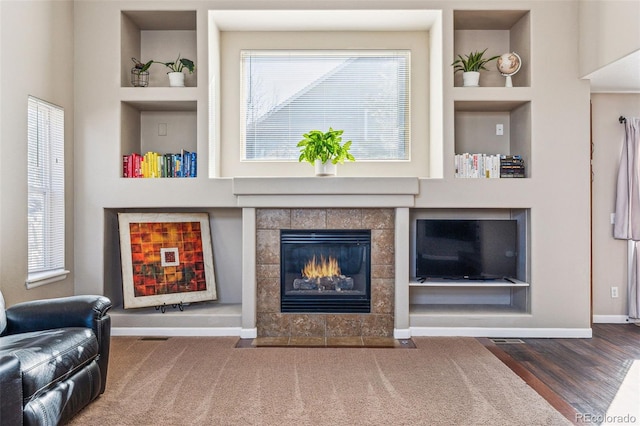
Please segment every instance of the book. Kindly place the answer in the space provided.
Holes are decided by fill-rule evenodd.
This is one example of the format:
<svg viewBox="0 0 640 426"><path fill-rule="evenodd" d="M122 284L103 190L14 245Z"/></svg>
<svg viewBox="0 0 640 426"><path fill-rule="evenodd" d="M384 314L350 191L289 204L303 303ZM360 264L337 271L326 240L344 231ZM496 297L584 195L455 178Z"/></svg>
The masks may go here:
<svg viewBox="0 0 640 426"><path fill-rule="evenodd" d="M520 155L502 155L500 158L500 178L525 178L525 166L524 161Z"/></svg>
<svg viewBox="0 0 640 426"><path fill-rule="evenodd" d="M161 154L157 152L149 151L143 155L136 153L126 154L122 156L122 177L127 178L161 178L184 177L197 177L197 153L183 149L178 153L169 153Z"/></svg>
<svg viewBox="0 0 640 426"><path fill-rule="evenodd" d="M455 178L500 178L500 154L466 153L454 155Z"/></svg>

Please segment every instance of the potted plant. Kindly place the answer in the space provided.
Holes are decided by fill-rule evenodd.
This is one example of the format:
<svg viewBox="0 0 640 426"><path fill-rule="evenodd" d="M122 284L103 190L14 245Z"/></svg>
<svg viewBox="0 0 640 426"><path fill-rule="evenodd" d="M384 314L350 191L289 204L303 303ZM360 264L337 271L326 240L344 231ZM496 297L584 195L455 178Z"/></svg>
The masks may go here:
<svg viewBox="0 0 640 426"><path fill-rule="evenodd" d="M135 58L131 58L135 65L131 70L131 82L134 87L144 87L148 86L149 82L149 73L148 68L153 64L153 60L148 61L147 63L143 63L139 61Z"/></svg>
<svg viewBox="0 0 640 426"><path fill-rule="evenodd" d="M498 58L500 56L494 56L490 58L485 58L483 57L487 49L482 50L484 51L473 51L464 57L460 55L457 55L457 59L451 64L454 68L454 72L463 71L463 86L479 86L479 70L488 70L485 66L487 63Z"/></svg>
<svg viewBox="0 0 640 426"><path fill-rule="evenodd" d="M177 60L170 62L156 62L164 65L170 69L170 71L166 73L169 77L170 85L172 87L184 87L184 75L183 70L186 68L191 75L195 69L195 65L193 61L185 58L181 58L179 53Z"/></svg>
<svg viewBox="0 0 640 426"><path fill-rule="evenodd" d="M306 161L315 166L316 175L321 176L332 175L336 175L336 164L342 163L346 160L355 161L354 156L349 153L352 141L348 141L341 145L343 130L335 130L330 127L326 133L319 130L313 130L303 135L303 139L299 141L297 145L300 149L301 153L299 157L299 162Z"/></svg>

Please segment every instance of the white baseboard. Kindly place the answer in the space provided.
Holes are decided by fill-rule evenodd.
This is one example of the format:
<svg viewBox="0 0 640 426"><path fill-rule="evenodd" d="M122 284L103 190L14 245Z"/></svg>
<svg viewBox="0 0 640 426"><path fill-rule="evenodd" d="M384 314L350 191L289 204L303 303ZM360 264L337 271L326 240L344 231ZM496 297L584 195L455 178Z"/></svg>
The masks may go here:
<svg viewBox="0 0 640 426"><path fill-rule="evenodd" d="M111 336L171 336L169 337L186 336L190 337L199 336L221 337L224 336L240 336L242 331L241 327L187 327L189 328L181 327L112 327L111 332Z"/></svg>
<svg viewBox="0 0 640 426"><path fill-rule="evenodd" d="M411 336L411 330L409 329L394 329L394 338L397 339L409 339Z"/></svg>
<svg viewBox="0 0 640 426"><path fill-rule="evenodd" d="M257 328L246 329L242 328L240 332L240 337L244 339L250 339L257 338Z"/></svg>
<svg viewBox="0 0 640 426"><path fill-rule="evenodd" d="M630 323L628 316L624 315L593 315L592 319L593 323L598 323L619 324L623 324Z"/></svg>
<svg viewBox="0 0 640 426"><path fill-rule="evenodd" d="M592 338L592 330L589 328L496 328L474 327L410 327L411 337L426 336L453 336L503 338Z"/></svg>

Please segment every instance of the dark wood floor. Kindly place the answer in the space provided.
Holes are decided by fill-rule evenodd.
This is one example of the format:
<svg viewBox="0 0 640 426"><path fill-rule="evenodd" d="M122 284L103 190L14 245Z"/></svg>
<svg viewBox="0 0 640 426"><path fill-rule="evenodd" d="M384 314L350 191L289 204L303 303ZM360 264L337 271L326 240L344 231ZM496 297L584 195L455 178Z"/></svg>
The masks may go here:
<svg viewBox="0 0 640 426"><path fill-rule="evenodd" d="M482 343L543 396L557 409L575 424L585 424L584 415L601 416L605 414L633 361L640 360L640 327L630 324L593 324L593 335L592 339L521 339L523 343L514 343L512 339L505 339L508 343L500 343L496 340L480 339Z"/></svg>

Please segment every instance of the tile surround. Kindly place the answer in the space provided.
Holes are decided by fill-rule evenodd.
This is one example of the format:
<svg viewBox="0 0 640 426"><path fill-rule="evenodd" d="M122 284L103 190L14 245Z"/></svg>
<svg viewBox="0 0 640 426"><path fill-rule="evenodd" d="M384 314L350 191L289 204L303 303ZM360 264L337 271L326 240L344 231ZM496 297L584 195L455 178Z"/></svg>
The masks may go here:
<svg viewBox="0 0 640 426"><path fill-rule="evenodd" d="M377 209L373 208L355 209L351 208L307 209L294 208L292 209L258 209L256 213L256 316L257 334L259 338L274 337L304 338L393 337L394 323L395 260L394 245L394 209L388 208ZM280 229L371 229L371 293L372 297L371 314L320 314L280 313L280 250L279 235Z"/></svg>

